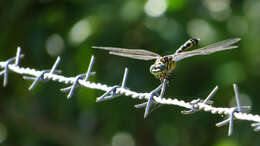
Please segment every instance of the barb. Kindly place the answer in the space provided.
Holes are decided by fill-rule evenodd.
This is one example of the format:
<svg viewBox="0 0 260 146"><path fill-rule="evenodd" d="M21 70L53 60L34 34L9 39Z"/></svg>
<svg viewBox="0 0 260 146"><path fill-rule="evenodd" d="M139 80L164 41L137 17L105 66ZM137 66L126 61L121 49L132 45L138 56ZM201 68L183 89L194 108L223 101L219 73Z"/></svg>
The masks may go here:
<svg viewBox="0 0 260 146"><path fill-rule="evenodd" d="M231 136L232 135L233 127L234 114L235 112L239 112L238 107L234 108L231 110L229 114L229 118L223 121L216 124L217 127L220 127L225 125L229 123L229 127L228 136Z"/></svg>
<svg viewBox="0 0 260 146"><path fill-rule="evenodd" d="M41 71L41 73L36 77L27 76L23 76L23 79L28 80L34 80L30 87L29 86L29 90L32 90L40 80L45 80L44 78L44 74L48 73L51 74L55 73L59 73L59 71L55 71L60 61L60 57L57 57L56 61L53 66L51 70L45 70Z"/></svg>
<svg viewBox="0 0 260 146"><path fill-rule="evenodd" d="M93 56L92 55L91 59L87 72L85 76L84 82L85 81L87 81L90 76L95 74L94 71L91 75L91 71L94 63L95 57Z"/></svg>
<svg viewBox="0 0 260 146"><path fill-rule="evenodd" d="M0 72L0 76L3 75L4 75L3 85L4 87L7 86L8 80L9 65L13 63L15 60L15 64L13 65L18 66L20 58L22 58L25 56L20 54L21 50L19 46L17 49L16 57L11 58L6 61L2 68L4 68L4 70Z"/></svg>
<svg viewBox="0 0 260 146"><path fill-rule="evenodd" d="M231 109L228 116L230 117L225 120L216 124L217 127L220 127L225 125L229 123L228 137L229 136L231 136L232 135L233 127L234 113L237 112L241 112L241 114L244 110L242 112L242 109L249 110L252 108L249 106L241 106L240 104L239 95L238 88L236 84L233 84L233 88L234 88L235 95L237 106L238 107L232 108Z"/></svg>
<svg viewBox="0 0 260 146"><path fill-rule="evenodd" d="M18 45L17 50L15 62L15 65L19 65L21 54L21 49Z"/></svg>
<svg viewBox="0 0 260 146"><path fill-rule="evenodd" d="M118 85L113 86L113 87L101 96L96 99L97 103L98 102L106 100L109 100L117 97L121 95L120 94L116 94L116 90L120 88L123 89L125 88L125 85L128 73L128 68L125 68L125 70L123 78L121 87ZM110 94L112 95L109 95Z"/></svg>
<svg viewBox="0 0 260 146"><path fill-rule="evenodd" d="M23 76L23 79L28 80L34 80L30 87L27 89L32 90L40 80L44 80L43 77L45 73L49 72L49 70L45 70L41 72L41 74L37 77L35 77Z"/></svg>
<svg viewBox="0 0 260 146"><path fill-rule="evenodd" d="M94 63L94 59L95 59L93 55L91 58L91 60L86 74L82 74L78 75L75 77L73 82L71 86L65 88L59 89L63 92L68 92L69 90L69 94L67 96L68 99L72 97L73 94L75 89L79 84L79 80L82 80L87 81L90 75L91 76L96 74L92 72L91 71L92 67Z"/></svg>
<svg viewBox="0 0 260 146"><path fill-rule="evenodd" d="M163 98L164 92L165 92L165 88L167 83L167 81L168 80L164 79L162 84L161 84L155 89L149 93L148 101L134 106L136 107L134 108L142 108L146 107L145 108L144 118L146 118L150 112L149 111L151 106L155 105L156 107L155 102L156 104L155 99L152 98L156 95L158 95L158 93L161 89L161 92L159 98Z"/></svg>
<svg viewBox="0 0 260 146"><path fill-rule="evenodd" d="M7 75L9 70L18 74L29 76L36 82L37 78L41 76L40 80L48 80L55 81L60 83L73 85L63 91L70 91L68 97L71 97L74 89L76 88L76 85L82 86L93 89L101 90L107 92L96 100L104 100L111 99L117 96L122 95L128 96L134 99L147 100L147 102L134 106L137 107L146 107L145 114L145 118L149 112L150 105L156 104L163 105L172 105L179 106L184 108L189 109L188 113L193 113L197 111L201 111L208 112L214 114L225 115L229 117L225 120L217 124L217 126L221 126L229 123L229 135L232 135L233 121L234 119L239 120L245 120L254 122L251 126L255 128L255 131L260 131L260 115L254 115L249 113L245 113L244 110L248 110L251 108L248 106L241 106L239 100L239 95L237 86L234 83L234 91L236 96L237 106L231 108L215 107L210 104L212 103L210 100L216 92L218 88L217 86L214 88L205 100L201 100L199 99L188 102L174 98L163 98L164 89L161 89L164 85L162 84L150 93L139 93L126 88L125 87L127 76L128 71L126 68L123 79L122 85L110 86L104 84L91 82L89 81L87 76L91 75L91 70L94 60L94 56L91 60L88 71L85 75L78 75L75 77L67 77L60 75L54 73L58 63L60 61L59 56L52 68L49 72L44 72L29 68L25 68L18 65L19 64L19 60L24 55L20 55L20 49L18 46L16 58L12 58L6 61L0 62L0 68L5 70L0 72L0 76L4 74L4 85L7 85ZM160 89L162 94L158 95Z"/></svg>
<svg viewBox="0 0 260 146"><path fill-rule="evenodd" d="M200 102L204 104L212 105L213 103L213 101L209 100L215 95L216 91L217 93L218 87L217 85L211 92L206 99L202 101L201 99L197 99L190 102L192 106L190 110L185 111L181 111L182 114L186 114L185 115L194 113L200 110L198 107L198 103L200 103Z"/></svg>
<svg viewBox="0 0 260 146"><path fill-rule="evenodd" d="M253 130L257 132L260 131L260 123L252 123L251 126L255 129Z"/></svg>

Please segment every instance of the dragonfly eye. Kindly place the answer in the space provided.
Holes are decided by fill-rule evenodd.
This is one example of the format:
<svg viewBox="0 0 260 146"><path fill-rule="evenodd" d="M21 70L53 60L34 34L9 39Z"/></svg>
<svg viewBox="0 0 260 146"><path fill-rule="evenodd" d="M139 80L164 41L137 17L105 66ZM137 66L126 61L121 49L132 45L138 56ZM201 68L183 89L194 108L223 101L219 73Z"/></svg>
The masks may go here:
<svg viewBox="0 0 260 146"><path fill-rule="evenodd" d="M164 64L153 64L152 66L151 64L150 71L151 73L160 72L164 70L166 69L164 68L166 68Z"/></svg>

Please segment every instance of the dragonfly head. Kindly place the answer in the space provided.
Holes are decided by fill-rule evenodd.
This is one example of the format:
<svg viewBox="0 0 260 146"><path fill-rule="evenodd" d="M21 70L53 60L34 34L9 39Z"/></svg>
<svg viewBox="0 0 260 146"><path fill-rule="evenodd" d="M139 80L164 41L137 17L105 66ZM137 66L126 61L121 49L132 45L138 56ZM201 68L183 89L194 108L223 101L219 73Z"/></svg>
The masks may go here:
<svg viewBox="0 0 260 146"><path fill-rule="evenodd" d="M163 73L166 68L166 67L163 63L157 64L156 63L150 66L150 70L151 74L153 74L156 78L160 79Z"/></svg>
<svg viewBox="0 0 260 146"><path fill-rule="evenodd" d="M166 68L165 64L161 63L159 64L154 64L150 66L150 72L153 74L157 73L161 73L162 71L166 69Z"/></svg>
<svg viewBox="0 0 260 146"><path fill-rule="evenodd" d="M167 56L163 56L165 57L162 57L156 60L154 64L150 66L150 72L157 78L161 80L164 80L162 79L167 78L174 69L176 64L172 59Z"/></svg>

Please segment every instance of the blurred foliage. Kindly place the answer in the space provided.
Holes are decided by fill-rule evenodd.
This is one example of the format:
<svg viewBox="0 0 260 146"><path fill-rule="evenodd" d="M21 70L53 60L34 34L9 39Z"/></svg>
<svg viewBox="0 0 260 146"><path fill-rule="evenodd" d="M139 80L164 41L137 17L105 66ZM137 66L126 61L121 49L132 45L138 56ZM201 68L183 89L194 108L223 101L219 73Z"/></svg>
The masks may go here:
<svg viewBox="0 0 260 146"><path fill-rule="evenodd" d="M191 37L197 37L201 39L200 46L202 46L229 38L236 37L242 37L238 49L219 53L208 56L193 57L179 62L170 82L170 86L166 90L165 97L175 97L189 101L198 97L205 97L216 84L221 88L214 98L216 106L232 106L234 94L232 88L232 83L239 83L242 101L253 106L253 113L260 113L258 92L260 77L260 36L260 0L254 0L132 0L128 1L116 0L29 0L1 0L0 5L0 55L1 61L15 55L16 46L22 46L22 51L26 56L22 61L22 65L40 69L50 68L57 56L61 56L62 61L59 67L65 76L72 76L86 72L91 55L96 55L94 67L97 76L89 78L93 81L113 85L121 82L124 67L130 68L126 87L141 92L149 92L160 83L149 72L149 67L153 62L146 62L115 56L111 56L106 52L92 49L91 46L110 46L147 49L164 55L173 53L175 49ZM102 92L84 88L78 88L72 99L67 100L65 95L58 90L65 86L54 82L40 83L31 93L27 89L32 82L22 80L20 75L10 74L8 87L0 89L0 145L11 146L56 146L60 145L91 146L149 146L202 145L227 146L260 145L259 134L254 132L248 122L236 122L234 128L234 132L231 137L227 137L227 127L216 128L214 124L223 118L200 112L193 115L185 116L180 114L181 108L164 106L153 112L147 119L143 119L144 110L136 109L132 106L140 102L127 97L121 97L112 101L96 103L95 98L103 94Z"/></svg>

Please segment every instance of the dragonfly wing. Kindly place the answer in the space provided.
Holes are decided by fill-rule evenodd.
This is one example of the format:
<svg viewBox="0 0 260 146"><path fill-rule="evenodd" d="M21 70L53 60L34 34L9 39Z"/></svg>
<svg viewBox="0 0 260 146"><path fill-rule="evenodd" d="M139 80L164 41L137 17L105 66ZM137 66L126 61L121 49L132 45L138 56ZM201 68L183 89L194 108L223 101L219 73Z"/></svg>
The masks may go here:
<svg viewBox="0 0 260 146"><path fill-rule="evenodd" d="M110 55L111 54L125 57L136 59L145 60L150 60L159 58L161 56L158 54L147 50L137 49L126 49L122 48L108 47L101 47L93 46L92 48L100 49L104 50L108 50Z"/></svg>
<svg viewBox="0 0 260 146"><path fill-rule="evenodd" d="M108 53L111 54L119 56L126 57L134 59L145 60L151 60L159 58L158 56L154 56L144 55L135 55L122 53L109 51L111 52Z"/></svg>
<svg viewBox="0 0 260 146"><path fill-rule="evenodd" d="M176 54L171 55L173 56L173 60L176 61L176 62L186 58L198 55L206 55L220 51L228 50L231 49L239 47L237 46L230 46L233 44L241 40L240 38L236 38L232 39L229 39L209 45L205 47L191 51L184 52Z"/></svg>

